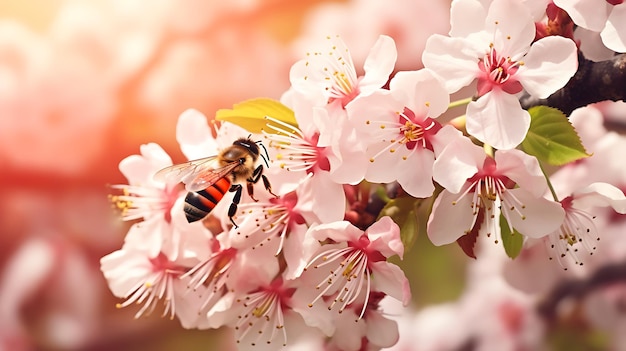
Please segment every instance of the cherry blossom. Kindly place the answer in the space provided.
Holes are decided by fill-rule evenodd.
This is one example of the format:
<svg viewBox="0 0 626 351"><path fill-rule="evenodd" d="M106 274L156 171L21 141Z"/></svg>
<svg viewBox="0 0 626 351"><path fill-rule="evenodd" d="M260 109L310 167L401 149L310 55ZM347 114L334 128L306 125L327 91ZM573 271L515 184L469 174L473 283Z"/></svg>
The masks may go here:
<svg viewBox="0 0 626 351"><path fill-rule="evenodd" d="M366 180L377 183L390 183L396 180L408 194L417 197L427 197L433 193L434 187L432 180L432 167L435 157L450 139L463 136L451 126L444 127L435 119L448 109L449 97L442 84L428 69L418 71L397 73L391 81L389 90L379 90L367 96L358 98L348 106L348 115L357 132L357 137L366 148L370 163L365 176Z"/></svg>
<svg viewBox="0 0 626 351"><path fill-rule="evenodd" d="M358 317L363 318L371 291L381 291L407 304L410 299L410 291L408 281L402 272L397 266L387 262L386 258L395 255L402 257L404 249L399 236L399 227L388 217L383 217L364 232L344 221L318 225L309 230L309 234L318 240L332 239L336 244L323 245L316 256L311 258L308 269L314 271L314 276L320 278L315 290L321 291L309 304L313 305L325 296L333 296L328 307L330 311L337 303L339 312L345 310L349 305L354 303L363 306ZM358 300L363 292L363 300Z"/></svg>
<svg viewBox="0 0 626 351"><path fill-rule="evenodd" d="M172 320L175 316L177 301L186 289L186 283L178 278L186 271L184 267L178 266L175 262L169 261L165 255L161 254L154 258L150 258L147 252L128 246L105 256L101 260L101 268L112 292L116 296L126 300L116 306L121 309L135 303L143 305L135 315L135 319L152 313L159 301L164 302L165 306L162 316L168 315Z"/></svg>
<svg viewBox="0 0 626 351"><path fill-rule="evenodd" d="M114 205L121 213L122 219L127 221L141 219L142 221L134 224L126 237L125 242L132 241L136 247L142 247L150 253L151 257L155 257L160 253L164 253L171 259L175 259L179 253L179 247L181 236L202 228L197 225L188 227L183 215L183 193L181 188L175 184L170 184L154 179L154 174L159 170L172 164L171 160L161 147L152 143L141 146L141 155L131 155L120 162L120 169L129 181L129 185L112 185L112 190L119 190L121 194L111 195L110 198Z"/></svg>
<svg viewBox="0 0 626 351"><path fill-rule="evenodd" d="M565 269L571 264L578 265L583 265L583 259L581 255L585 254L592 255L596 249L596 241L600 241L600 235L594 223L595 216L588 212L597 207L610 207L618 213L622 214L626 213L626 198L621 190L612 185L605 183L594 183L569 195L559 202L565 211L565 219L560 228L547 236L550 247L549 253L555 252L550 255L550 259L556 258Z"/></svg>
<svg viewBox="0 0 626 351"><path fill-rule="evenodd" d="M626 52L626 6L622 0L609 0L605 1L599 0L554 0L555 4L566 11L577 26L596 32L600 32L600 36L605 46L610 49L617 52Z"/></svg>
<svg viewBox="0 0 626 351"><path fill-rule="evenodd" d="M162 220L171 221L170 211L179 194L179 189L172 185L155 180L153 176L159 170L172 165L171 159L159 145L151 143L140 146L140 155L131 155L122 160L119 166L120 170L128 180L129 185L113 185L112 188L120 190L122 194L118 195L111 195L110 198L116 208L120 210L123 220L129 220L142 219L147 220L154 217L161 217Z"/></svg>
<svg viewBox="0 0 626 351"><path fill-rule="evenodd" d="M422 58L426 67L441 75L450 94L477 80L478 99L468 105L466 127L469 134L498 149L510 149L516 147L525 137L530 125L530 115L522 108L516 96L524 90L533 97L545 98L566 84L577 68L577 51L575 43L571 40L555 36L545 37L533 43L535 36L535 28L533 19L527 8L517 1L511 0L493 1L487 10L476 0L459 0L452 3L450 37L435 34L428 39Z"/></svg>
<svg viewBox="0 0 626 351"><path fill-rule="evenodd" d="M397 56L395 44L392 38L381 35L372 48L364 64L365 75L358 77L349 51L345 43L337 36L330 36L326 38L328 42L320 50L307 53L307 58L296 62L292 67L290 73L290 80L293 88L315 101L317 106L336 103L342 108L349 104L354 98L360 95L366 95L382 87L387 81L393 70Z"/></svg>
<svg viewBox="0 0 626 351"><path fill-rule="evenodd" d="M435 162L433 173L438 182L445 188L435 201L428 223L428 236L436 246L451 243L474 230L489 236L493 235L498 243L500 236L500 216L502 215L510 227L527 236L538 238L546 235L559 227L564 219L564 212L559 203L547 200L542 197L547 189L546 181L536 159L518 150L500 150L492 157L485 154L483 150L466 139L462 139L447 146Z"/></svg>

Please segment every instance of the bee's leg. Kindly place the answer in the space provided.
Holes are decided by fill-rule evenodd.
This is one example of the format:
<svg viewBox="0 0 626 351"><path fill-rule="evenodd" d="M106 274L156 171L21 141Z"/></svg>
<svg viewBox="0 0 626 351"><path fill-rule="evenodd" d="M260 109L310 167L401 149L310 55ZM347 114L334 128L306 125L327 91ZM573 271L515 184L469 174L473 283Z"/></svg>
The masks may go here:
<svg viewBox="0 0 626 351"><path fill-rule="evenodd" d="M232 224L234 225L235 229L239 228L238 227L233 218L235 215L237 211L238 204L240 203L242 191L242 185L240 184L234 184L230 186L229 192L235 192L233 199L228 211L228 215Z"/></svg>
<svg viewBox="0 0 626 351"><path fill-rule="evenodd" d="M258 198L257 200L254 196L254 186L253 188L254 182L248 181L247 184L247 191L250 197L256 202L258 202Z"/></svg>
<svg viewBox="0 0 626 351"><path fill-rule="evenodd" d="M279 196L273 193L271 189L271 185L268 178L264 175L261 175L265 189L272 195L276 198L280 197Z"/></svg>
<svg viewBox="0 0 626 351"><path fill-rule="evenodd" d="M253 173L251 177L247 179L247 189L248 193L250 196L254 201L258 201L254 196L254 192L253 185L257 183L261 177L263 172L263 167L264 166L260 165L253 171Z"/></svg>
<svg viewBox="0 0 626 351"><path fill-rule="evenodd" d="M267 177L263 174L263 169L264 171L263 165L259 165L254 171L252 176L248 179L248 191L252 198L254 199L254 197L252 197L252 193L250 189L252 189L252 185L257 183L262 178L265 189L272 195L277 198L279 197L278 195L274 194L271 190L271 185Z"/></svg>

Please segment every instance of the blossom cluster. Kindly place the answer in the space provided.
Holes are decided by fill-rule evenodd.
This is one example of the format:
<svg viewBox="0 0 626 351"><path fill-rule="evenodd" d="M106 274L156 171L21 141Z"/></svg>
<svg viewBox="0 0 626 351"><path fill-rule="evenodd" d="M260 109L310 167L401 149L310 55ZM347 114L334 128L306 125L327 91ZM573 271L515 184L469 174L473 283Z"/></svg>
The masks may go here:
<svg viewBox="0 0 626 351"><path fill-rule="evenodd" d="M125 220L133 221L121 249L101 258L101 268L113 294L123 300L118 307L140 304L136 317L150 313L163 302L163 315L178 319L184 328L232 328L238 348L275 350L301 339L322 343L326 350L370 350L393 346L399 339L397 323L384 311L382 300L392 298L407 306L411 300L409 281L399 266L388 260L397 255L401 260L410 243L407 224L422 201L431 200L425 232L435 246L457 242L467 255L474 257L478 237L501 244L509 257L516 257L523 247L541 243L562 268L583 265L584 255L593 253L598 236L592 211L605 206L626 214L626 197L616 186L603 182L588 183L561 193L544 171L545 165L560 166L589 156L567 118L553 109L524 109L519 100L523 94L542 99L563 88L578 69L578 46L571 36L541 35L537 4L512 0L456 0L452 2L450 35L431 35L422 54L424 69L394 72L397 58L395 40L383 34L372 46L362 68L357 71L346 44L337 36L329 36L290 69L291 88L277 101L262 99L247 101L210 123L201 112L190 109L179 116L175 137L189 162L176 165L158 144L142 144L140 154L127 157L119 165L129 184L112 186L111 199ZM610 49L617 50L614 18L623 6L616 5L601 35ZM447 121L446 111L457 105L467 105L462 118ZM451 103L449 95L470 88L473 98ZM544 14L554 26L554 19L541 1ZM564 8L576 23L575 9ZM402 207L398 199L409 199L410 207ZM535 146L537 138L549 146ZM191 220L199 211L201 220Z"/></svg>

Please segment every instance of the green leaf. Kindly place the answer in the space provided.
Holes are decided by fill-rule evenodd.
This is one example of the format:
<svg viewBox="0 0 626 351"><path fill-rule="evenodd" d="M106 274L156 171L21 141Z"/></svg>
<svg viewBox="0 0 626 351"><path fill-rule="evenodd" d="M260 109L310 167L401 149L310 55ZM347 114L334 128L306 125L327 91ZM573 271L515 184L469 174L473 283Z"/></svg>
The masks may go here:
<svg viewBox="0 0 626 351"><path fill-rule="evenodd" d="M402 242L405 248L405 252L409 251L414 244L417 238L419 230L419 223L416 208L417 210L418 199L406 196L389 200L379 214L378 218L389 215L400 228L400 233Z"/></svg>
<svg viewBox="0 0 626 351"><path fill-rule="evenodd" d="M215 119L219 121L226 121L237 125L247 130L252 133L260 133L263 131L270 133L279 133L272 128L268 128L268 125L279 126L279 124L267 119L267 116L297 128L297 123L294 112L289 108L278 101L267 98L255 98L235 104L232 109L221 109L216 112ZM285 129L282 125L280 128Z"/></svg>
<svg viewBox="0 0 626 351"><path fill-rule="evenodd" d="M516 230L514 228L512 233L511 230L505 217L501 214L500 219L501 236L503 245L506 253L509 257L513 259L517 257L520 253L523 246L524 237Z"/></svg>
<svg viewBox="0 0 626 351"><path fill-rule="evenodd" d="M586 151L577 133L565 115L557 109L545 106L538 106L528 109L531 118L530 128L526 137L521 145L525 152L536 157L540 160L556 166L560 166L590 156Z"/></svg>

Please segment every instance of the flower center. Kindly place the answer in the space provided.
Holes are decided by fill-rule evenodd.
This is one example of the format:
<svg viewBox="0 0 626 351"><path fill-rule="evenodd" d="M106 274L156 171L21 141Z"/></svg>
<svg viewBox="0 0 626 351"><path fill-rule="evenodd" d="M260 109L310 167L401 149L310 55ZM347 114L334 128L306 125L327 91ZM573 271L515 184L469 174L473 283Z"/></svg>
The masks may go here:
<svg viewBox="0 0 626 351"><path fill-rule="evenodd" d="M330 171L330 163L326 154L326 148L317 146L319 138L319 133L316 133L309 137L305 137L300 130L283 122L270 117L264 117L275 124L268 123L267 127L279 133L270 133L264 132L265 136L270 139L269 147L274 147L277 151L275 158L272 162L278 162L279 167L288 171L305 171L308 173L314 173L319 170Z"/></svg>
<svg viewBox="0 0 626 351"><path fill-rule="evenodd" d="M316 269L326 266L330 266L329 274L323 278L316 287L320 292L309 305L311 308L315 302L321 299L325 296L334 296L328 308L330 311L339 302L339 313L343 312L347 306L357 301L364 287L365 288L366 300L363 306L359 319L363 317L369 296L370 288L370 271L368 265L368 253L351 245L342 249L333 248L323 252L314 258L307 267L313 266ZM361 245L364 243L360 242L351 244ZM318 265L313 263L321 261Z"/></svg>
<svg viewBox="0 0 626 351"><path fill-rule="evenodd" d="M404 146L408 150L412 152L420 148L425 149L434 150L430 139L442 128L442 125L426 115L427 116L418 116L410 109L405 106L401 113L397 113L398 117L398 122L392 124L390 129L389 122L375 121L366 121L366 125L377 126L381 130L378 134L383 137L382 142L389 144L370 158L370 162L374 162L376 158L385 152L395 153L398 146ZM401 159L406 160L409 155L404 155ZM430 104L426 103L427 107Z"/></svg>
<svg viewBox="0 0 626 351"><path fill-rule="evenodd" d="M597 235L597 231L593 220L596 218L587 212L572 207L572 197L567 197L560 202L566 213L564 221L558 230L548 235L549 251L555 251L557 260L562 267L567 270L567 264L563 261L568 261L572 262L576 265L583 266L583 261L580 256L581 252L592 255L596 248L594 242L601 240ZM551 254L548 259L553 259Z"/></svg>
<svg viewBox="0 0 626 351"><path fill-rule="evenodd" d="M511 216L519 216L523 221L526 217L523 211L527 206L508 190L516 184L511 180L498 172L494 158L487 157L484 162L483 166L473 177L469 178L467 187L453 204L456 205L459 200L465 196L472 196L471 206L473 218L471 225L466 231L466 234L470 233L476 226L484 225L487 237L494 233L499 233L499 227L500 213L504 217L509 225L512 223ZM494 242L498 243L498 237L496 237Z"/></svg>
<svg viewBox="0 0 626 351"><path fill-rule="evenodd" d="M478 65L481 72L478 79L478 83L477 87L479 97L495 89L504 91L510 94L515 94L522 91L523 87L514 76L520 66L524 65L524 61L516 61L509 57L500 56L492 44L490 44L489 52L485 54L484 58L479 61Z"/></svg>

